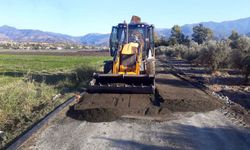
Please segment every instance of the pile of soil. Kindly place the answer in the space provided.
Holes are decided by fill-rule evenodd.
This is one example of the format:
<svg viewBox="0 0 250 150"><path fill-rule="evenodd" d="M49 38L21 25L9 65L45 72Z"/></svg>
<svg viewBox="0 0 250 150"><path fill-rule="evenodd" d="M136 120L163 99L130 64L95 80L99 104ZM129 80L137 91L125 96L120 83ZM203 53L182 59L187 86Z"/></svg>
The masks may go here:
<svg viewBox="0 0 250 150"><path fill-rule="evenodd" d="M221 101L213 97L201 90L194 87L194 86L187 82L178 78L173 75L169 73L161 73L156 76L156 85L158 89L158 95L162 97L161 98L163 102L161 103L161 107L166 108L173 112L202 112L211 111L221 107L224 105Z"/></svg>
<svg viewBox="0 0 250 150"><path fill-rule="evenodd" d="M221 107L220 103L215 103L210 99L197 100L196 98L192 99L165 99L160 96L157 91L155 95L143 94L92 94L86 93L80 100L77 104L72 107L70 111L68 111L67 115L75 119L80 120L84 120L90 122L106 122L113 121L118 119L122 116L127 116L135 118L145 117L146 116L151 117L155 117L165 119L171 115L176 112L203 112L213 110Z"/></svg>
<svg viewBox="0 0 250 150"><path fill-rule="evenodd" d="M87 120L85 121L95 122L112 121L119 118L119 117L124 115L135 116L152 116L160 114L167 111L165 111L160 107L155 105L154 99L154 95L144 94L92 94L86 93L74 107L75 113L79 115L74 117L73 118L81 120Z"/></svg>
<svg viewBox="0 0 250 150"><path fill-rule="evenodd" d="M97 108L81 110L75 110L74 107L70 107L70 108L67 112L67 116L68 116L77 120L84 120L90 122L108 122L117 120L121 115L118 111L114 109L102 108Z"/></svg>

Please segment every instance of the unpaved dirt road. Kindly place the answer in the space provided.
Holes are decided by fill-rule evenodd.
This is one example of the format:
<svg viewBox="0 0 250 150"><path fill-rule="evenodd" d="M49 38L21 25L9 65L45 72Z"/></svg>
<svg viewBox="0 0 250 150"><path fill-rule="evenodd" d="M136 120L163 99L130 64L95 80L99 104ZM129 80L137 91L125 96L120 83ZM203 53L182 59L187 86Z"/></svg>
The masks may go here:
<svg viewBox="0 0 250 150"><path fill-rule="evenodd" d="M249 128L240 127L226 117L221 111L221 107L223 107L223 103L211 97L205 93L186 82L164 71L158 63L157 86L160 96L163 101L160 108L166 110L164 115L158 117L154 115L152 116L139 116L135 119L134 117L124 115L116 120L109 122L90 122L75 119L67 115L67 109L63 111L51 121L48 125L41 129L26 142L20 149L34 149L49 150L60 149L64 150L71 149L101 149L164 149L203 149L207 150L214 149L219 149L246 150L250 148L250 132Z"/></svg>

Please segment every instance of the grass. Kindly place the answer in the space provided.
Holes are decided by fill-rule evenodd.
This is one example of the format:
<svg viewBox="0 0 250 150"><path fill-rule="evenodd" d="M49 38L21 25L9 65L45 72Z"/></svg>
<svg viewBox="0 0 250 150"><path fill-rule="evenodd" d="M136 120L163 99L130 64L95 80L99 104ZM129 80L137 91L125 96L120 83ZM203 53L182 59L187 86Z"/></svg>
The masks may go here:
<svg viewBox="0 0 250 150"><path fill-rule="evenodd" d="M13 139L34 123L67 99L72 96L77 89L86 85L90 79L93 72L101 68L103 64L103 61L109 59L109 57L99 56L88 56L84 57L80 56L47 56L25 55L0 55L0 130L4 132L4 136L0 138L0 148ZM53 97L59 93L63 94L60 98L53 100Z"/></svg>
<svg viewBox="0 0 250 150"><path fill-rule="evenodd" d="M83 57L81 56L51 56L23 55L0 55L0 72L2 73L11 71L20 72L30 72L28 71L37 72L49 72L62 71L64 72L68 70L72 70L72 68L74 68L80 65L87 65L92 66L98 64L98 65L102 64L105 59L107 59L107 57L99 56L100 57L94 56Z"/></svg>

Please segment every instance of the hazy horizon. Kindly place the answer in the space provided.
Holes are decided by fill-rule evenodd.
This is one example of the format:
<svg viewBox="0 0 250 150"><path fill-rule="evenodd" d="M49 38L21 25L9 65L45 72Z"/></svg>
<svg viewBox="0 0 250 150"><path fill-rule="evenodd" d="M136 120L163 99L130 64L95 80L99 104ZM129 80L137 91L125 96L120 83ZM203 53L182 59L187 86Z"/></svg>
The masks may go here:
<svg viewBox="0 0 250 150"><path fill-rule="evenodd" d="M46 0L41 1L35 0L25 0L21 1L13 0L6 1L4 0L0 0L1 3L0 8L1 11L0 16L0 26L5 25L11 26L20 29L31 29L64 34L75 36L79 36L91 33L109 33L112 28L110 27L126 20L128 23L132 15L137 15L141 17L143 22L153 24L158 28L171 28L174 24L182 25L195 23L212 21L217 22L235 20L249 17L250 11L249 7L250 5L250 1L244 0L234 1L225 0L217 1L213 0L209 1L201 1L195 0L183 1L179 0L175 1L169 1L157 0L151 3L140 0L134 0L132 5L128 1L127 3L111 0L102 1L92 0L87 0L83 1L77 0L68 1L64 0L56 0L52 1Z"/></svg>

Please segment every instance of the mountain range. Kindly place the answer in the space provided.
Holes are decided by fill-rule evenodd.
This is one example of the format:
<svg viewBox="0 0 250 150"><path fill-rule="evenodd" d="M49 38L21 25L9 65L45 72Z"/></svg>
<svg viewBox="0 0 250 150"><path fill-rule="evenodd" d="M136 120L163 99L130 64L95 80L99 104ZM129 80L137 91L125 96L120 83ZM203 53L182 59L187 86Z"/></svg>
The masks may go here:
<svg viewBox="0 0 250 150"><path fill-rule="evenodd" d="M104 34L92 33L77 37L64 34L50 32L46 32L38 30L26 29L19 29L9 26L5 25L0 27L0 41L7 41L26 42L38 42L57 43L71 43L89 45L108 45L109 34Z"/></svg>
<svg viewBox="0 0 250 150"><path fill-rule="evenodd" d="M83 36L77 36L79 37L57 33L49 32L45 32L40 30L24 29L19 29L5 25L0 27L0 41L6 41L29 42L34 42L63 43L72 43L90 45L108 45L109 34L90 33ZM231 33L233 29L234 30L243 35L250 35L250 16L249 18L245 18L236 20L220 22L201 22L204 26L209 28L213 30L214 34L215 37L220 39L228 37ZM191 36L192 34L192 28L201 23L196 23L194 24L188 24L181 26L182 32L186 35ZM163 36L168 37L171 33L171 29L167 28L156 28L156 31L159 36Z"/></svg>
<svg viewBox="0 0 250 150"><path fill-rule="evenodd" d="M211 22L213 21L207 22L203 22L192 24L188 24L181 26L182 32L186 35L191 36L193 31L192 32L193 27L199 24L202 24L206 27L210 28L213 32L215 37L219 39L227 38L231 34L232 30L234 30L238 32L239 34L244 35L250 35L250 17L246 18L236 20L220 22ZM165 29L156 29L156 31L158 34L159 35L169 37L171 33L171 29L167 29L167 28Z"/></svg>

